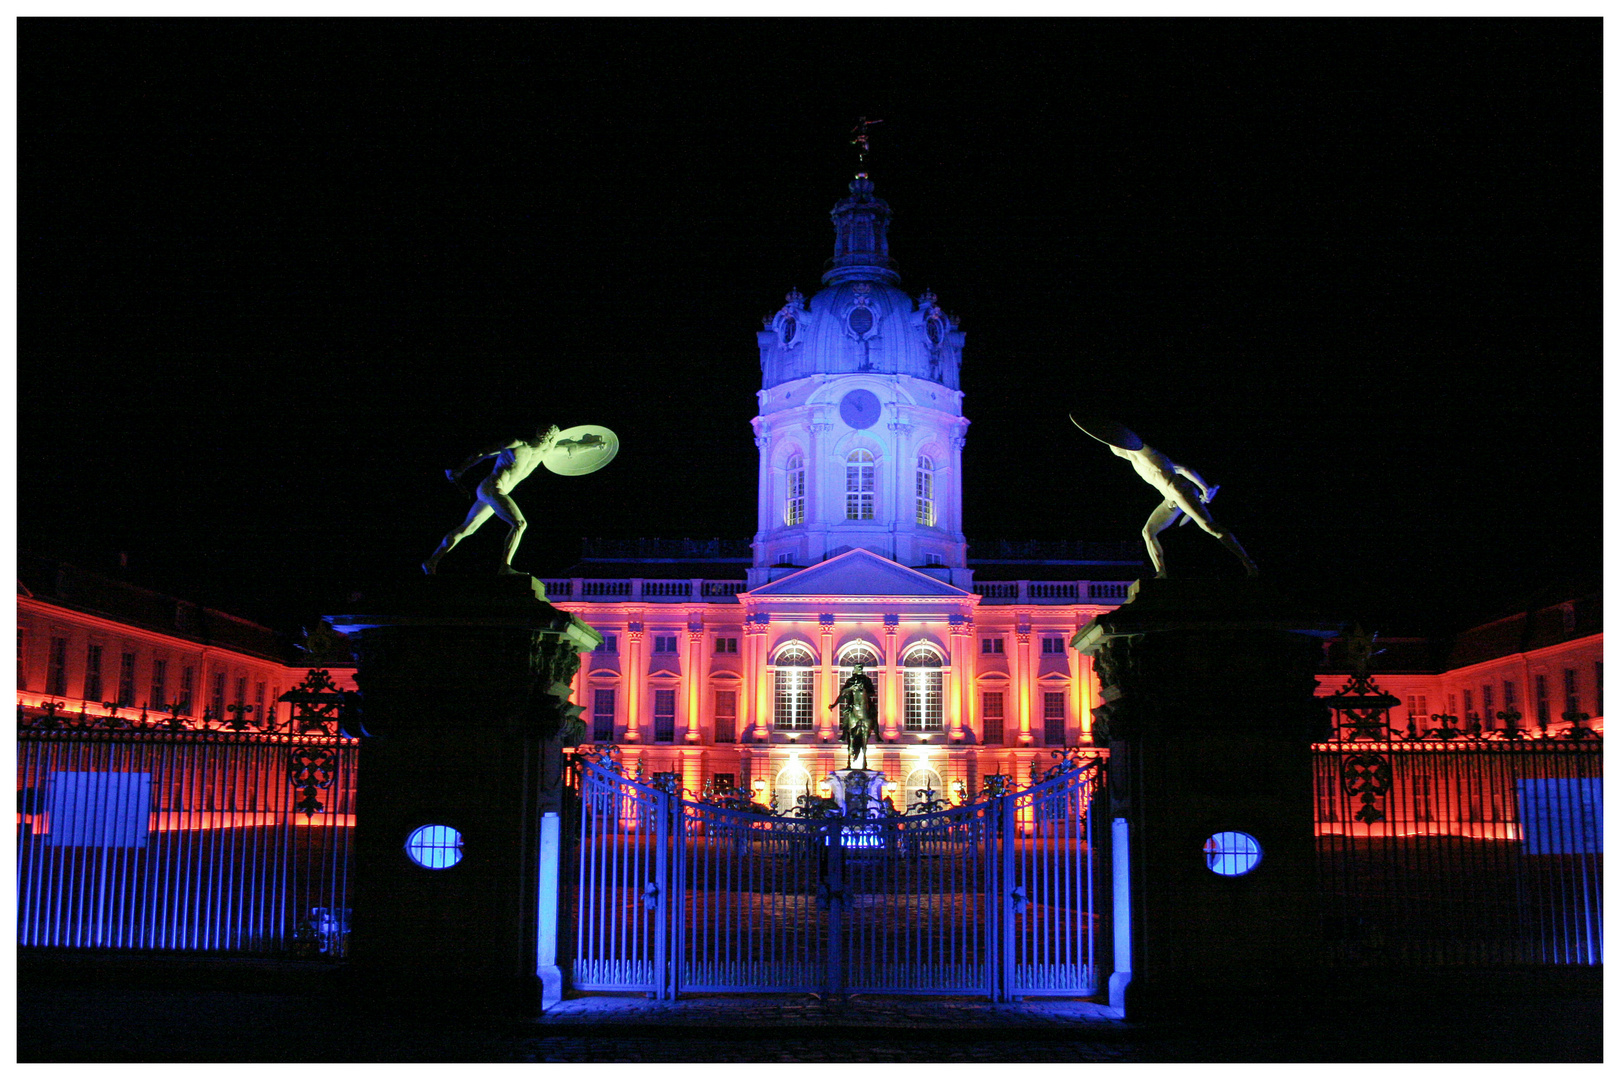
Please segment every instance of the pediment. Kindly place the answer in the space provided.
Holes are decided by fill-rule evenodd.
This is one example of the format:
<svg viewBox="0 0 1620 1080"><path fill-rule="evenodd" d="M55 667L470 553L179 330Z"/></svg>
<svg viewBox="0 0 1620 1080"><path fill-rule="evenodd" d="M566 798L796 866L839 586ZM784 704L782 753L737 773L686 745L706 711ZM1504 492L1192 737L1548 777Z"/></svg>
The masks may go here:
<svg viewBox="0 0 1620 1080"><path fill-rule="evenodd" d="M823 596L842 598L908 596L964 599L974 595L952 585L863 549L856 548L753 590L748 595L752 598L769 598Z"/></svg>

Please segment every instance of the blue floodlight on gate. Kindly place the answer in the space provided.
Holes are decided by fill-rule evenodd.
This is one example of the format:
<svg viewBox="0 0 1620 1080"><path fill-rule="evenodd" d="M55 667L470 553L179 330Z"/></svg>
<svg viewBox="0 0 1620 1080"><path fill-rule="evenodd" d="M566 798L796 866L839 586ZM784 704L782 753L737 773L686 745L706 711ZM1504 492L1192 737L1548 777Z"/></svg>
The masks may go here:
<svg viewBox="0 0 1620 1080"><path fill-rule="evenodd" d="M1207 868L1219 876L1240 876L1253 870L1261 860L1262 852L1257 840L1250 834L1237 831L1222 831L1214 834L1205 841L1204 852Z"/></svg>
<svg viewBox="0 0 1620 1080"><path fill-rule="evenodd" d="M444 825L425 825L414 830L404 844L406 855L417 865L431 870L446 869L457 864L462 859L462 836L458 830Z"/></svg>

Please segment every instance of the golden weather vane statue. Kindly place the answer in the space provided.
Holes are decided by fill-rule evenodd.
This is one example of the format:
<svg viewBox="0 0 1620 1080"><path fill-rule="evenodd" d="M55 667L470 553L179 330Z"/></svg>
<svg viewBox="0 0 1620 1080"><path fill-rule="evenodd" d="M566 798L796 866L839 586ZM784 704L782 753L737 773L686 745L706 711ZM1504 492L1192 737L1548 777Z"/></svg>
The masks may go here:
<svg viewBox="0 0 1620 1080"><path fill-rule="evenodd" d="M862 170L857 175L862 178L866 177L865 166L870 149L870 127L883 122L882 120L869 120L864 116L859 118L857 125L852 130L850 144L858 147L858 164Z"/></svg>

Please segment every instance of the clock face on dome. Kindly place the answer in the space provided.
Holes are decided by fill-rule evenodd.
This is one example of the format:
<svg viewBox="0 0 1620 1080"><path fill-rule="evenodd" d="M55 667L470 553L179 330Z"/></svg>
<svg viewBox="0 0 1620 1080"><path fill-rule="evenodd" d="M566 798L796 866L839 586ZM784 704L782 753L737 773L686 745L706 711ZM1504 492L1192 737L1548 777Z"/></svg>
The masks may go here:
<svg viewBox="0 0 1620 1080"><path fill-rule="evenodd" d="M840 404L840 416L847 425L856 430L863 430L872 426L880 416L881 408L878 399L874 393L865 389L855 389L845 395Z"/></svg>

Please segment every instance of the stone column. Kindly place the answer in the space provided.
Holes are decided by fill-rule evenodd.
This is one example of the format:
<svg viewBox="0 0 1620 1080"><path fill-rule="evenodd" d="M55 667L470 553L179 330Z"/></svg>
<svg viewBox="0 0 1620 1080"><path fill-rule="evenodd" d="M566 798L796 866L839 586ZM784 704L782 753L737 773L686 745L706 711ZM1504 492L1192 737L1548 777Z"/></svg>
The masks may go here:
<svg viewBox="0 0 1620 1080"><path fill-rule="evenodd" d="M1327 710L1314 695L1322 641L1337 631L1337 624L1302 614L1261 582L1163 579L1137 582L1126 605L1093 619L1074 636L1074 648L1094 659L1102 687L1092 734L1110 747L1109 784L1116 875L1115 904L1118 968L1110 984L1110 1000L1134 1020L1196 1011L1243 1014L1280 1007L1303 992L1320 957L1310 742L1327 737ZM1245 833L1258 843L1260 858L1247 873L1216 874L1205 843L1220 833ZM1236 859L1221 868L1240 869Z"/></svg>
<svg viewBox="0 0 1620 1080"><path fill-rule="evenodd" d="M880 707L880 726L884 740L893 741L900 737L901 723L901 684L897 634L898 626L898 615L884 615L884 659L885 663L882 696Z"/></svg>
<svg viewBox="0 0 1620 1080"><path fill-rule="evenodd" d="M577 737L579 711L567 702L580 656L600 644L600 635L576 618L546 603L541 583L525 574L495 577L428 577L362 598L357 613L333 617L332 625L358 638L363 773L357 794L353 958L356 973L424 986L456 982L534 987L543 979L546 994L558 994L553 944L541 940L542 890L543 881L555 891L556 875L542 876L542 821L561 805L564 737ZM425 826L443 826L438 839L457 841L439 868L421 865L407 854L408 838Z"/></svg>
<svg viewBox="0 0 1620 1080"><path fill-rule="evenodd" d="M833 640L835 617L831 612L819 615L819 660L820 668L818 674L819 692L812 695L812 707L815 718L815 728L821 741L826 742L836 741L837 736L838 710L826 708L828 704L836 700L838 692L836 663L833 655Z"/></svg>

